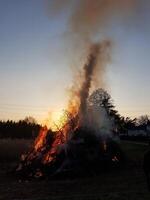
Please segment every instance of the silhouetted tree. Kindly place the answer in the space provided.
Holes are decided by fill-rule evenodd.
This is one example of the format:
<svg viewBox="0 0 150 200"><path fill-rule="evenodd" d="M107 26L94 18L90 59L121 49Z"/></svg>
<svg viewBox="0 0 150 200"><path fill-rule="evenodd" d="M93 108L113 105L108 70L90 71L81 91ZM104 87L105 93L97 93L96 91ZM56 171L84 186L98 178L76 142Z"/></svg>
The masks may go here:
<svg viewBox="0 0 150 200"><path fill-rule="evenodd" d="M128 117L126 117L124 121L124 128L127 130L131 129L129 130L134 129L135 129L136 125L137 118L136 120L136 118L132 119Z"/></svg>
<svg viewBox="0 0 150 200"><path fill-rule="evenodd" d="M26 117L25 118L23 121L24 121L28 124L37 124L37 122L34 117L30 116Z"/></svg>
<svg viewBox="0 0 150 200"><path fill-rule="evenodd" d="M138 125L142 126L146 126L150 121L150 119L148 115L143 115L141 116L137 119L137 121Z"/></svg>
<svg viewBox="0 0 150 200"><path fill-rule="evenodd" d="M99 107L104 107L108 113L110 113L114 107L112 98L111 98L110 94L106 93L108 92L104 90L105 89L100 88L96 90L95 90L90 96L88 100L90 106L94 106L95 105ZM117 112L116 110L115 112Z"/></svg>
<svg viewBox="0 0 150 200"><path fill-rule="evenodd" d="M110 118L113 118L115 124L118 130L119 131L120 131L124 128L123 127L124 118L120 116L120 115L116 109L115 111L115 105L114 107L113 101L110 94L105 90L101 88L100 88L96 90L90 95L88 102L90 106L94 106L101 107L105 108L105 109L107 113Z"/></svg>
<svg viewBox="0 0 150 200"><path fill-rule="evenodd" d="M37 124L35 120L32 120L35 118L30 117L29 118L25 118L25 120L20 120L17 122L11 120L5 121L0 121L0 138L27 138L25 139L36 137L38 134L41 127L39 124Z"/></svg>

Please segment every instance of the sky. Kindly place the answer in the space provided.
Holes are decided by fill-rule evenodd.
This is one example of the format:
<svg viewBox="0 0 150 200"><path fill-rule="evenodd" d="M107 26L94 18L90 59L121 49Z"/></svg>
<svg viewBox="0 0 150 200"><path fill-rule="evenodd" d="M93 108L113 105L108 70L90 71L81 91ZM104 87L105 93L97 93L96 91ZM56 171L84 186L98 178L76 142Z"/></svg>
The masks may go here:
<svg viewBox="0 0 150 200"><path fill-rule="evenodd" d="M46 6L45 0L0 0L0 90L0 120L5 120L9 119L16 120L23 119L27 116L32 116L39 120L45 120L53 111L58 112L65 108L68 97L68 89L71 85L73 78L73 73L70 66L72 65L76 66L76 59L71 59L69 47L65 36L67 28L67 13L63 13L56 17L48 14ZM111 58L111 62L107 66L105 76L106 88L111 95L117 110L122 115L134 118L145 114L150 115L150 89L149 85L150 81L150 26L149 22L150 16L150 2L147 0L143 0L134 14L130 19L122 21L119 19L114 20L108 28L105 34L113 40L113 48Z"/></svg>

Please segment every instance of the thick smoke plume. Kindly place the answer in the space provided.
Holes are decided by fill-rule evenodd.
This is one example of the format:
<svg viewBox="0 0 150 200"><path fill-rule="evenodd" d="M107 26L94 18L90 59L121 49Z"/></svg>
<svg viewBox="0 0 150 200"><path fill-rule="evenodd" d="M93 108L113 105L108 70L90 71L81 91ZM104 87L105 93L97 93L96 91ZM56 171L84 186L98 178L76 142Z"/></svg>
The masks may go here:
<svg viewBox="0 0 150 200"><path fill-rule="evenodd" d="M68 19L68 27L67 32L69 36L68 38L70 50L72 53L73 57L82 58L84 57L82 64L80 62L77 67L79 71L80 76L76 76L75 79L74 84L71 91L71 95L68 108L67 110L72 113L76 113L79 117L79 124L88 123L87 116L87 100L92 87L92 90L94 86L102 87L104 73L107 65L111 57L109 53L113 42L104 35L106 29L113 20L117 17L124 19L130 15L134 11L137 0L57 0L49 1L47 0L48 9L51 16L58 16L65 12ZM101 85L97 85L98 82Z"/></svg>
<svg viewBox="0 0 150 200"><path fill-rule="evenodd" d="M91 49L92 44L96 43L100 43L104 40L108 40L112 43L111 38L106 38L106 29L111 23L111 22L117 18L121 19L125 19L135 10L136 6L137 0L51 0L53 1L46 0L47 4L46 4L49 14L54 17L58 17L63 13L62 18L65 12L68 18L67 27L65 37L67 37L67 47L72 54L68 57L74 60L81 60L84 56L84 64L89 56L89 49ZM105 58L107 57L100 57L100 64L97 68L97 72L93 77L97 83L99 78L99 83L101 87L105 84L101 85L103 82L103 78L105 71L107 61ZM80 63L75 67L82 70L81 63ZM104 63L103 61L104 58Z"/></svg>
<svg viewBox="0 0 150 200"><path fill-rule="evenodd" d="M87 99L89 95L89 91L90 89L93 76L95 68L96 68L97 60L100 48L101 47L97 44L96 44L92 46L90 50L90 53L87 59L87 63L84 65L83 70L84 75L83 73L84 78L83 76L83 81L80 92L80 106L79 110L80 112L80 116L83 118L87 113L86 114L87 108Z"/></svg>
<svg viewBox="0 0 150 200"><path fill-rule="evenodd" d="M95 79L94 80L95 74L96 72L97 74L97 69L100 65L100 62L98 62L103 55L103 51L106 52L104 51L108 52L107 51L106 49L110 47L110 42L108 41L103 41L103 42L98 44L94 44L90 47L90 51L85 64L83 68L83 72L82 81L79 92L79 110L80 122L83 126L83 122L87 123L86 115L87 116L88 116L87 111L87 100L89 96L90 89L92 85L92 83Z"/></svg>
<svg viewBox="0 0 150 200"><path fill-rule="evenodd" d="M89 49L88 55L86 59L85 63L80 71L79 76L76 76L72 87L70 90L71 93L67 110L74 115L78 116L78 126L87 126L88 123L89 125L88 106L88 102L89 95L93 86L95 83L96 78L98 69L100 68L102 69L104 65L109 59L109 52L111 48L111 42L106 40L105 42L105 40L100 43L96 43L91 45Z"/></svg>

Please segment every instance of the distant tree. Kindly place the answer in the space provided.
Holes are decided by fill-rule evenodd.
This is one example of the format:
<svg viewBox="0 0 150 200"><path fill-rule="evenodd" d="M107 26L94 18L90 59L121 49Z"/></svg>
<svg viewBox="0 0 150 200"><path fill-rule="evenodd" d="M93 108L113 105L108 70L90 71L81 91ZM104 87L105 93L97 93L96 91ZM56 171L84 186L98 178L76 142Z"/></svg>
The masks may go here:
<svg viewBox="0 0 150 200"><path fill-rule="evenodd" d="M109 93L108 95L108 92L101 88L100 88L96 90L90 95L90 96L88 100L89 105L91 106L104 107L109 114L112 110L113 110L113 111L114 113L114 114L118 112L114 110L113 109L114 109L113 101L110 95Z"/></svg>
<svg viewBox="0 0 150 200"><path fill-rule="evenodd" d="M143 115L141 116L137 119L137 121L138 125L142 126L146 126L150 121L150 119L148 115Z"/></svg>
<svg viewBox="0 0 150 200"><path fill-rule="evenodd" d="M107 113L110 118L113 118L115 125L118 130L118 131L122 131L124 123L124 117L120 116L120 115L117 110L116 110L114 105L113 102L113 101L110 94L105 90L101 88L100 88L96 90L90 95L90 96L88 100L89 105L92 106L102 107L105 108L105 109Z"/></svg>
<svg viewBox="0 0 150 200"><path fill-rule="evenodd" d="M127 116L124 120L124 126L126 130L130 129L134 129L136 126L137 119L136 118L132 119L128 117Z"/></svg>
<svg viewBox="0 0 150 200"><path fill-rule="evenodd" d="M0 121L0 138L27 138L32 138L37 136L41 127L39 124L35 123L35 120L32 119L35 119L31 117L25 120L21 120L17 122L8 120L9 121Z"/></svg>
<svg viewBox="0 0 150 200"><path fill-rule="evenodd" d="M22 121L24 121L28 124L37 124L37 122L34 117L30 116L26 116L28 117L24 117L26 118Z"/></svg>

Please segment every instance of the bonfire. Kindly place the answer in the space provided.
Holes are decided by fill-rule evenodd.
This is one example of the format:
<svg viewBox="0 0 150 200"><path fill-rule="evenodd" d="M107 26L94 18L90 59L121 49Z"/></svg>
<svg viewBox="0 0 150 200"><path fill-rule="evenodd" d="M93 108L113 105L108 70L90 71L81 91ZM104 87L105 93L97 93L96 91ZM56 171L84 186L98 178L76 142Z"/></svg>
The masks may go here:
<svg viewBox="0 0 150 200"><path fill-rule="evenodd" d="M82 79L78 87L74 90L75 87L72 88L72 95L67 110L64 115L61 126L57 126L55 133L49 130L46 126L42 128L38 136L35 141L33 146L29 152L21 156L21 160L17 170L17 174L22 177L29 178L54 177L65 175L66 176L70 175L72 176L88 174L95 174L105 170L111 169L120 165L123 160L123 154L118 144L113 139L113 119L109 116L107 111L104 107L88 105L88 99L94 75L96 71L98 59L105 49L109 48L110 44L107 40L100 44L95 44L90 47L89 55L82 71Z"/></svg>

